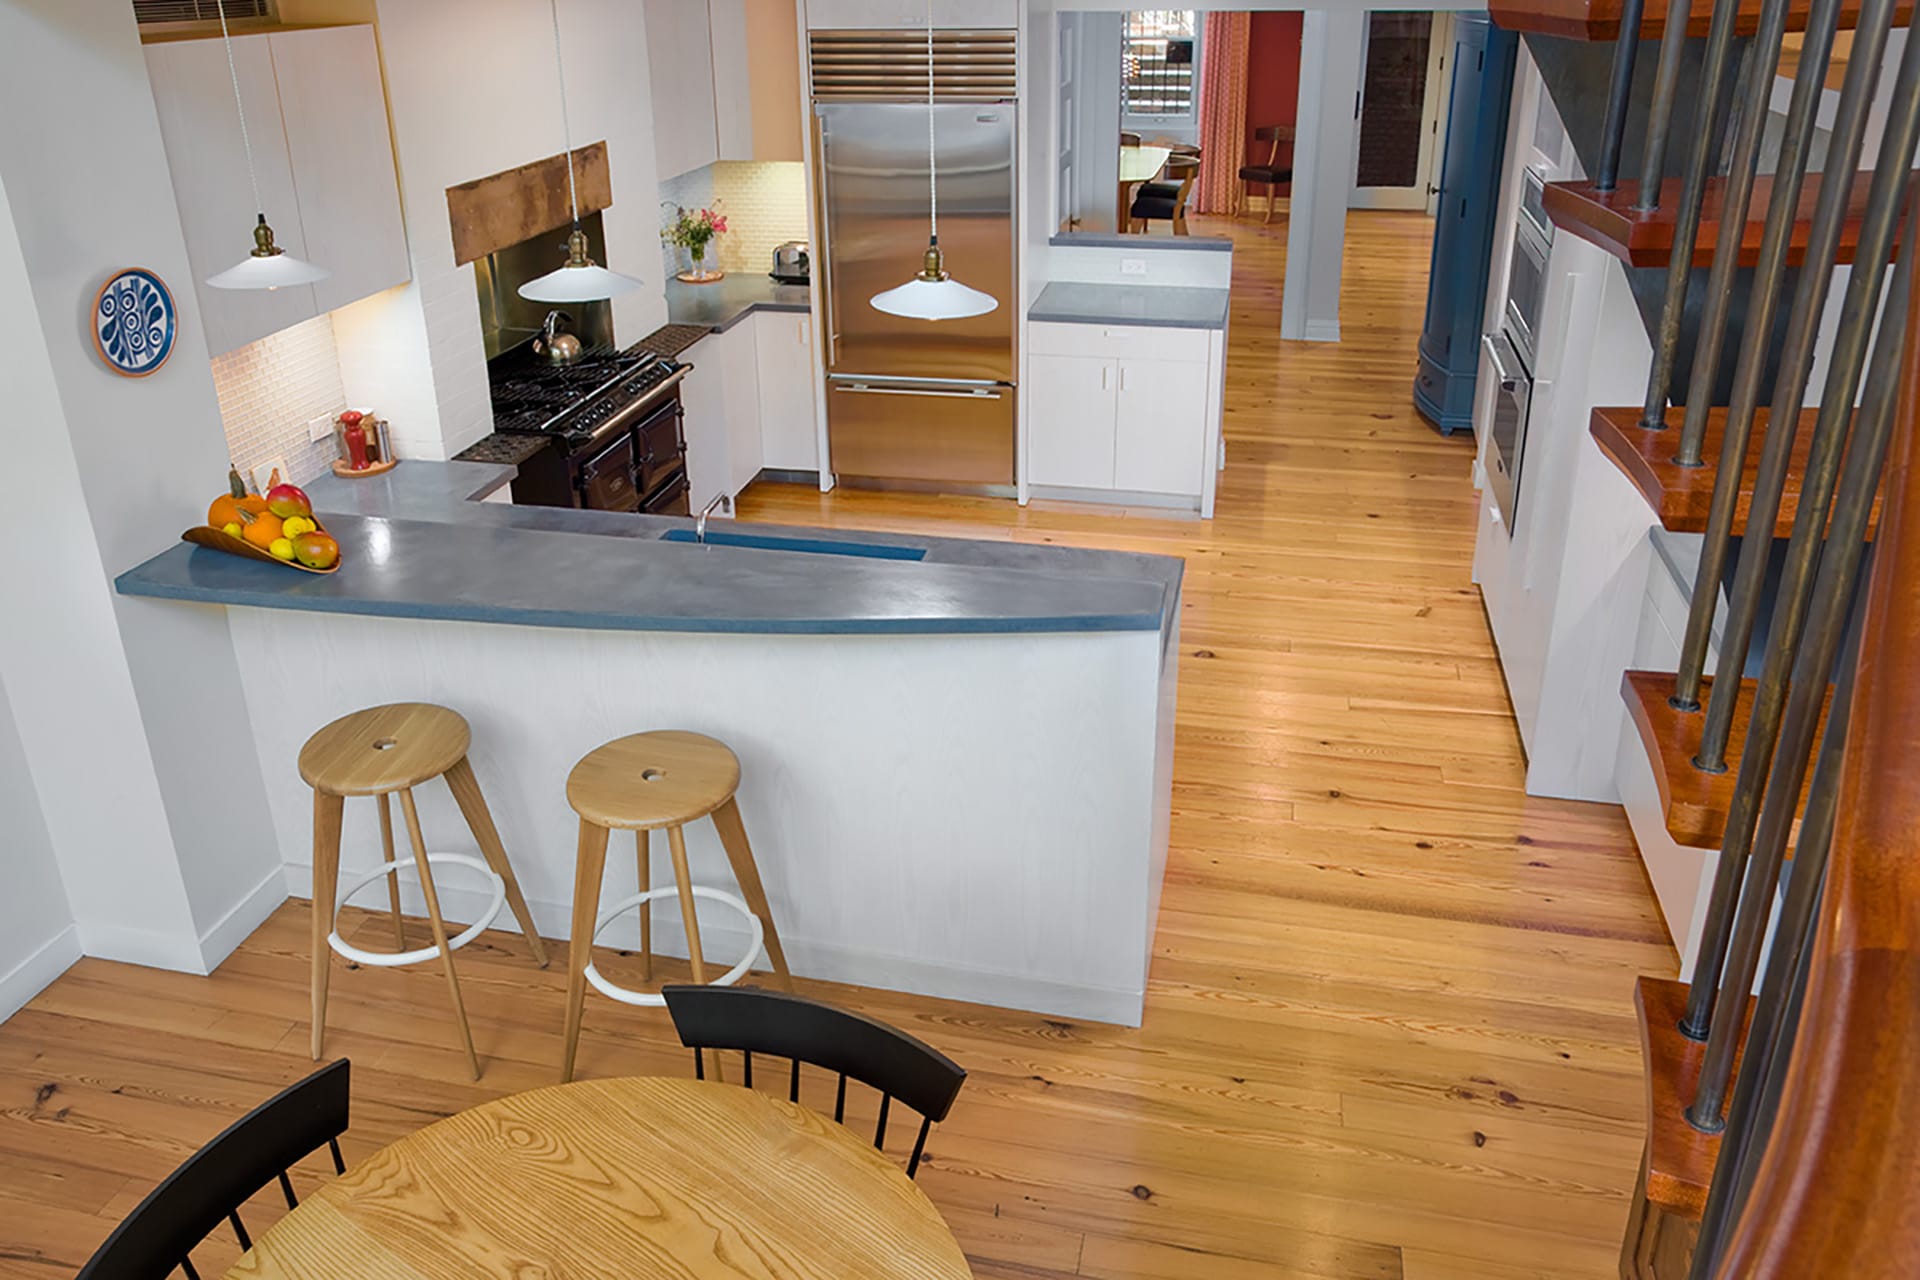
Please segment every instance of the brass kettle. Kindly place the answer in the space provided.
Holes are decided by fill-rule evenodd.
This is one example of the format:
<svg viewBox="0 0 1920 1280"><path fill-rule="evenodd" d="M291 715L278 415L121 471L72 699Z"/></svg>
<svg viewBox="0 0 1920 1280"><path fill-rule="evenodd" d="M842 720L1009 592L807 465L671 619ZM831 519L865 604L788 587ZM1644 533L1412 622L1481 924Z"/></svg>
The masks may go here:
<svg viewBox="0 0 1920 1280"><path fill-rule="evenodd" d="M572 333L560 331L559 324L563 321L571 323L572 317L563 311L556 309L548 311L539 334L535 338L532 345L536 354L544 355L549 363L563 365L577 361L583 353L583 346L580 339Z"/></svg>

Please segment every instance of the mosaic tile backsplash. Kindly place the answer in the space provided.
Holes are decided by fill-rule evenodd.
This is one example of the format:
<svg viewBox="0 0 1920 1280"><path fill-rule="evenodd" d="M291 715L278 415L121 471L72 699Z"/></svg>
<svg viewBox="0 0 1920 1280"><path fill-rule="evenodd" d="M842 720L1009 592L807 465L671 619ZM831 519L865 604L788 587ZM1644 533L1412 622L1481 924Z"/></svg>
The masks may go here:
<svg viewBox="0 0 1920 1280"><path fill-rule="evenodd" d="M720 161L661 183L660 225L663 229L672 221L676 205L696 209L718 202L716 210L729 218L729 232L717 238L718 266L726 272L764 273L770 269L773 249L786 241L807 239L807 196L803 164L796 162ZM687 266L685 252L662 241L662 265L667 277Z"/></svg>
<svg viewBox="0 0 1920 1280"><path fill-rule="evenodd" d="M347 407L331 321L324 314L212 359L212 372L232 460L244 476L257 465L284 459L290 481L301 485L325 472L337 452L331 436L316 442L309 442L307 422L321 414L336 415Z"/></svg>

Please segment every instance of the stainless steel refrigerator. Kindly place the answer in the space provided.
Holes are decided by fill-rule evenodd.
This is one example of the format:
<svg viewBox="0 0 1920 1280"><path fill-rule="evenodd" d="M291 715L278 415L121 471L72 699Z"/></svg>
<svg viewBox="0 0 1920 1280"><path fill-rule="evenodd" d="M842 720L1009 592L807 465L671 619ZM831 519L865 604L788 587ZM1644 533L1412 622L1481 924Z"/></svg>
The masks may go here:
<svg viewBox="0 0 1920 1280"><path fill-rule="evenodd" d="M1016 106L1012 98L1012 33L939 32L933 125L938 157L939 234L947 269L955 278L998 299L999 307L984 316L931 322L891 316L870 306L871 296L905 282L920 271L928 240L928 105L925 98L925 30L912 34L864 35L854 56L833 45L833 33L812 33L818 263L826 317L827 409L832 471L843 481L991 491L1014 484L1017 296L1015 209ZM995 68L1004 49L1004 79Z"/></svg>

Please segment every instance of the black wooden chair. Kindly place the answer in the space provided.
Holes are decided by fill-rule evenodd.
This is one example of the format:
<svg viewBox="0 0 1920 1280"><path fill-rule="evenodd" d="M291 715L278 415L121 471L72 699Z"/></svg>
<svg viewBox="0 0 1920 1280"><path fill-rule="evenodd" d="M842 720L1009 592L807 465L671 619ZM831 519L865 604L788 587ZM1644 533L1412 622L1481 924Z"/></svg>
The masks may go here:
<svg viewBox="0 0 1920 1280"><path fill-rule="evenodd" d="M1189 235L1186 216L1191 190L1197 178L1201 162L1199 156L1175 154L1169 156L1163 171L1169 180L1143 183L1138 189L1129 212L1132 232L1145 233L1149 220L1165 220L1171 222L1173 234L1182 236Z"/></svg>
<svg viewBox="0 0 1920 1280"><path fill-rule="evenodd" d="M329 1149L336 1174L345 1170L337 1138L348 1127L350 1062L341 1058L276 1095L228 1127L160 1183L116 1228L78 1273L77 1280L162 1280L178 1267L191 1280L199 1280L189 1255L223 1219L230 1223L243 1250L253 1247L238 1208L276 1177L290 1209L298 1204L287 1170L323 1145Z"/></svg>
<svg viewBox="0 0 1920 1280"><path fill-rule="evenodd" d="M966 1072L949 1058L915 1038L881 1022L804 997L752 988L670 984L661 991L682 1043L694 1051L696 1076L705 1079L702 1049L742 1051L744 1085L751 1089L754 1053L790 1059L789 1100L800 1102L800 1069L803 1062L839 1073L833 1120L844 1124L847 1084L850 1077L877 1090L882 1095L873 1145L883 1150L891 1102L896 1098L923 1116L907 1169L910 1178L916 1174L931 1127L946 1117L966 1078Z"/></svg>
<svg viewBox="0 0 1920 1280"><path fill-rule="evenodd" d="M1267 186L1267 205L1263 223L1270 223L1278 184L1290 183L1292 176L1290 151L1289 164L1282 166L1278 160L1280 146L1284 143L1291 147L1296 132L1289 126L1267 126L1256 129L1255 140L1270 142L1269 155L1265 164L1253 164L1242 166L1238 172L1239 182L1234 212L1236 218L1247 198L1249 183L1259 183Z"/></svg>

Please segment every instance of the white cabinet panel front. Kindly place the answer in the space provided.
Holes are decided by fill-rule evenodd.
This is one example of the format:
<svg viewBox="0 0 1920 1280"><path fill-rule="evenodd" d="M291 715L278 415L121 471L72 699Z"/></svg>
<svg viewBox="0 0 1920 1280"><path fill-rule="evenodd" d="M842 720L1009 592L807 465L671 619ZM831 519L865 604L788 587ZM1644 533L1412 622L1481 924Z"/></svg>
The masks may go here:
<svg viewBox="0 0 1920 1280"><path fill-rule="evenodd" d="M1029 358L1028 413L1029 451L1028 480L1035 485L1106 489L1114 486L1116 396L1118 379L1115 361L1098 357L1031 354Z"/></svg>
<svg viewBox="0 0 1920 1280"><path fill-rule="evenodd" d="M167 160L210 354L225 353L319 314L314 289L304 285L271 290L222 290L206 285L205 278L239 263L252 248L255 212L263 207L279 246L288 253L312 261L303 231L267 35L236 37L232 43L234 66L247 114L260 204L255 205L225 52L219 41L190 40L148 45L145 52Z"/></svg>
<svg viewBox="0 0 1920 1280"><path fill-rule="evenodd" d="M1207 364L1130 358L1119 361L1119 388L1113 463L1113 487L1123 491L1199 496L1206 463L1208 369Z"/></svg>
<svg viewBox="0 0 1920 1280"><path fill-rule="evenodd" d="M644 11L658 176L662 181L715 162L718 156L715 90L708 6L705 0L646 0Z"/></svg>
<svg viewBox="0 0 1920 1280"><path fill-rule="evenodd" d="M761 466L758 377L756 369L754 329L748 322L703 338L681 357L694 367L682 384L686 461L692 510L697 513L716 495L733 496L756 476Z"/></svg>
<svg viewBox="0 0 1920 1280"><path fill-rule="evenodd" d="M330 276L313 287L319 310L328 312L409 280L410 267L379 63L372 26L361 25L274 33L268 37L282 108L271 124L284 123L304 233L311 260L330 269Z"/></svg>
<svg viewBox="0 0 1920 1280"><path fill-rule="evenodd" d="M753 316L757 353L763 466L774 470L811 471L819 469L816 409L813 382L814 357L811 342L811 318L804 314L761 312Z"/></svg>

